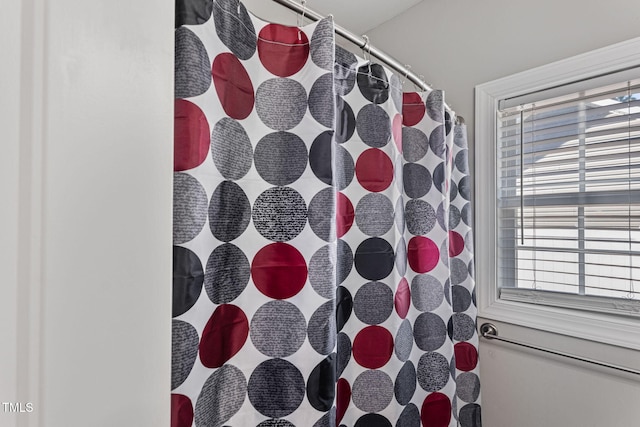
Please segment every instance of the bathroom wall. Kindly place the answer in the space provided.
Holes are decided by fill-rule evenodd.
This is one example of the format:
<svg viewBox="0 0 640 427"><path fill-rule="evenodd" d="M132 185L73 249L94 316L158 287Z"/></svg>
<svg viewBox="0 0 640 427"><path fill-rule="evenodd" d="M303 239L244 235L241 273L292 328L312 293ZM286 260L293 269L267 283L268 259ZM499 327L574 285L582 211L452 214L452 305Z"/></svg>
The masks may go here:
<svg viewBox="0 0 640 427"><path fill-rule="evenodd" d="M0 420L2 427L169 426L171 306L171 253L173 102L173 2L153 5L146 1L4 0L0 17L0 41L3 58L0 70L0 123L2 138L0 161Z"/></svg>
<svg viewBox="0 0 640 427"><path fill-rule="evenodd" d="M33 403L33 412L13 413L0 410L0 426L165 426L169 423L172 156L173 2L152 4L143 0L75 2L70 0L6 0L0 18L0 44L5 59L0 70L0 125L4 132L0 162L0 291L0 402ZM538 2L428 0L368 33L373 44L388 51L435 86L446 89L448 103L467 119L473 137L473 87L479 83L640 35L640 10L635 0ZM489 427L590 426L636 426L640 387L637 379L496 343L482 343L481 350L485 426ZM507 325L499 325L502 335L639 368L638 353ZM281 14L279 5L269 3L268 13Z"/></svg>

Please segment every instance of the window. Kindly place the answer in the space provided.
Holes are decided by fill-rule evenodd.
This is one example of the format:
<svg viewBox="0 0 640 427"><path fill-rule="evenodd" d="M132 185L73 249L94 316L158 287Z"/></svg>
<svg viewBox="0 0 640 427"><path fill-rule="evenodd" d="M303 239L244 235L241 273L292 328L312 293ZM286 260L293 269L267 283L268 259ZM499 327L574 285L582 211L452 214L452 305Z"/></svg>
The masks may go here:
<svg viewBox="0 0 640 427"><path fill-rule="evenodd" d="M477 266L480 316L640 349L640 179L640 38L482 85L476 87L476 212Z"/></svg>

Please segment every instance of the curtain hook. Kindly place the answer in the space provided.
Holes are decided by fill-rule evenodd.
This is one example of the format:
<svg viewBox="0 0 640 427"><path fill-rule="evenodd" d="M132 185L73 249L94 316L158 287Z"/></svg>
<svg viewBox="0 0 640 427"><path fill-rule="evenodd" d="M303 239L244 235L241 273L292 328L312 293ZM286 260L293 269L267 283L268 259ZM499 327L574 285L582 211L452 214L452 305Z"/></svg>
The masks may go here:
<svg viewBox="0 0 640 427"><path fill-rule="evenodd" d="M306 13L306 0L301 0L302 11L301 12L298 16L298 25L296 26L300 27L304 25L304 20Z"/></svg>
<svg viewBox="0 0 640 427"><path fill-rule="evenodd" d="M403 87L408 77L409 71L410 73L411 65L407 64L405 64L405 69L404 80L402 82Z"/></svg>
<svg viewBox="0 0 640 427"><path fill-rule="evenodd" d="M370 55L371 46L369 37L366 35L362 35L362 37L365 41L365 45L362 48L364 60L368 62L368 76L371 77L371 53Z"/></svg>
<svg viewBox="0 0 640 427"><path fill-rule="evenodd" d="M420 87L416 81L413 81L414 87L420 92L424 90L424 87ZM419 80L426 84L424 81L424 75L420 75L422 74L418 75Z"/></svg>
<svg viewBox="0 0 640 427"><path fill-rule="evenodd" d="M237 14L240 15L241 13L241 4L240 0L238 0L237 9Z"/></svg>
<svg viewBox="0 0 640 427"><path fill-rule="evenodd" d="M362 48L363 54L364 59L370 61L370 40L368 36L366 35L362 35L362 39L365 40L365 44Z"/></svg>

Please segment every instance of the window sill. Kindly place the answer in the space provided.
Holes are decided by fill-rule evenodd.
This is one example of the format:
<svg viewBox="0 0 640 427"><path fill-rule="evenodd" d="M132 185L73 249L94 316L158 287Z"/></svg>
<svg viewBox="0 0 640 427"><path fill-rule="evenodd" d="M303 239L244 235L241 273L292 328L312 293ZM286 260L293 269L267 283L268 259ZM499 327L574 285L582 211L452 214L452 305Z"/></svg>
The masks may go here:
<svg viewBox="0 0 640 427"><path fill-rule="evenodd" d="M506 301L519 302L523 303L563 308L582 311L603 313L608 315L621 316L640 318L640 301L634 300L627 300L588 295L579 295L567 293L543 291L531 289L511 288L502 288L500 292L500 299Z"/></svg>
<svg viewBox="0 0 640 427"><path fill-rule="evenodd" d="M546 306L494 298L488 298L480 298L478 316L490 320L499 321L569 336L636 350L640 350L640 319L596 312Z"/></svg>

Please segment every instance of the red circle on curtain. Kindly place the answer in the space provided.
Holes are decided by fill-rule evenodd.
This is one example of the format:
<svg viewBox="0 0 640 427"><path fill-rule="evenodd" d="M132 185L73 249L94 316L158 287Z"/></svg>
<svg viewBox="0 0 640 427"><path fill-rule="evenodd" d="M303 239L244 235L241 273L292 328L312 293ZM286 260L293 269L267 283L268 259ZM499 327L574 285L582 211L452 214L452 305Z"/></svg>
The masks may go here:
<svg viewBox="0 0 640 427"><path fill-rule="evenodd" d="M403 277L398 285L394 301L396 311L400 318L405 319L408 313L410 305L411 297L410 289L408 283L407 279Z"/></svg>
<svg viewBox="0 0 640 427"><path fill-rule="evenodd" d="M478 353L476 348L471 344L467 342L458 342L454 347L456 366L457 369L465 372L472 371L477 366L478 358Z"/></svg>
<svg viewBox="0 0 640 427"><path fill-rule="evenodd" d="M210 145L210 128L206 117L200 108L193 103L183 99L176 99L174 102L174 171L182 171L194 168L202 163L205 159L208 153Z"/></svg>
<svg viewBox="0 0 640 427"><path fill-rule="evenodd" d="M340 423L344 416L349 405L351 398L351 388L349 382L343 378L340 378L337 383L336 389L336 425L340 424Z"/></svg>
<svg viewBox="0 0 640 427"><path fill-rule="evenodd" d="M371 369L377 369L383 366L390 360L393 350L393 338L390 332L382 326L370 326L361 330L356 336L353 342L353 356L357 363L366 368Z"/></svg>
<svg viewBox="0 0 640 427"><path fill-rule="evenodd" d="M218 305L204 328L200 344L200 358L204 366L211 368L216 368L220 367L238 353L245 343L249 333L249 324L246 316L242 309L234 305L228 304Z"/></svg>
<svg viewBox="0 0 640 427"><path fill-rule="evenodd" d="M270 298L279 299L287 299L297 294L303 287L306 281L308 272L305 260L301 253L291 245L282 242L278 242L266 246L259 250L252 261L251 270L251 274L254 282L259 291Z"/></svg>
<svg viewBox="0 0 640 427"><path fill-rule="evenodd" d="M432 393L424 400L421 411L421 420L424 427L448 427L451 419L452 411L451 403L448 397L441 393Z"/></svg>
<svg viewBox="0 0 640 427"><path fill-rule="evenodd" d="M391 160L387 154L381 150L376 148L371 148L363 152L358 158L355 168L358 181L366 190L373 192L379 192L387 189L393 180L393 165Z"/></svg>
<svg viewBox="0 0 640 427"><path fill-rule="evenodd" d="M283 77L291 76L301 70L305 64L308 58L310 49L309 45L309 41L304 31L296 27L290 27L278 24L267 24L259 33L257 45L258 53L260 60L266 69L276 76Z"/></svg>
<svg viewBox="0 0 640 427"><path fill-rule="evenodd" d="M342 193L338 192L336 202L336 230L338 238L343 237L350 229L354 221L355 215L354 208L352 203L347 196Z"/></svg>
<svg viewBox="0 0 640 427"><path fill-rule="evenodd" d="M188 397L180 394L171 394L171 427L191 427L193 423L194 413L192 403Z"/></svg>
<svg viewBox="0 0 640 427"><path fill-rule="evenodd" d="M465 245L464 238L458 233L454 231L449 231L449 257L455 257L459 255L463 252Z"/></svg>
<svg viewBox="0 0 640 427"><path fill-rule="evenodd" d="M403 93L403 124L406 126L413 126L419 123L425 115L426 107L420 95L415 92Z"/></svg>
<svg viewBox="0 0 640 427"><path fill-rule="evenodd" d="M212 67L212 75L218 98L225 112L229 117L239 120L244 119L250 114L253 109L255 99L253 86L250 78L245 68L236 56L230 53L221 53L214 59Z"/></svg>
<svg viewBox="0 0 640 427"><path fill-rule="evenodd" d="M438 247L431 239L423 236L416 236L409 240L407 254L409 264L413 271L420 273L427 273L435 268L439 261L440 255Z"/></svg>

